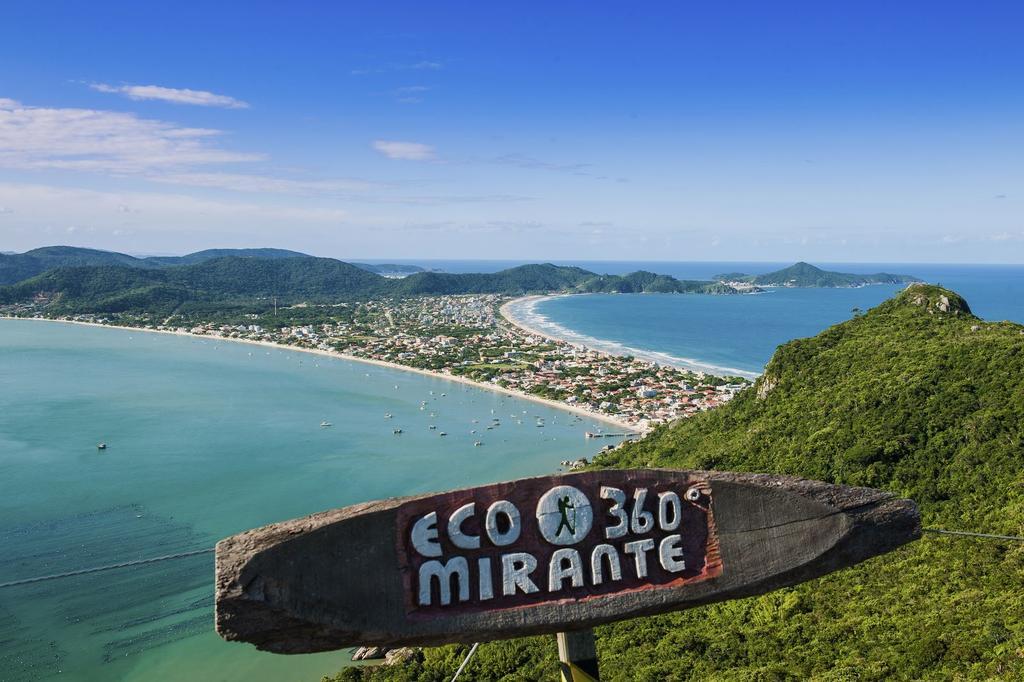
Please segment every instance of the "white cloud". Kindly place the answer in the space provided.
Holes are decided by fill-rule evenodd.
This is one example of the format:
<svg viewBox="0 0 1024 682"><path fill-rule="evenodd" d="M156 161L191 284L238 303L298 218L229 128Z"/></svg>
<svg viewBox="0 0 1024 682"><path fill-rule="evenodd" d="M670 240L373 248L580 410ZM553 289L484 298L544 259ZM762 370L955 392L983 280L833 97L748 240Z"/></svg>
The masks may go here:
<svg viewBox="0 0 1024 682"><path fill-rule="evenodd" d="M443 64L441 62L433 61L421 61L414 64L412 64L410 68L417 70L439 70L443 68Z"/></svg>
<svg viewBox="0 0 1024 682"><path fill-rule="evenodd" d="M434 148L429 145L413 142L377 140L373 142L374 149L391 159L415 160L430 160L435 158Z"/></svg>
<svg viewBox="0 0 1024 682"><path fill-rule="evenodd" d="M160 183L243 192L339 197L368 191L379 187L373 183L355 179L300 180L263 175L229 172L213 168L225 164L249 163L266 160L263 154L226 150L217 144L221 130L186 127L158 120L141 118L130 113L86 109L29 107L9 99L0 99L0 168L40 170L50 169L73 170L120 176L132 175Z"/></svg>
<svg viewBox="0 0 1024 682"><path fill-rule="evenodd" d="M219 130L185 127L157 120L139 118L135 114L91 109L31 107L8 100L0 100L0 166L23 169L68 169L128 174L201 165L258 161L264 159L263 155L230 151L216 146L214 139L221 134Z"/></svg>
<svg viewBox="0 0 1024 682"><path fill-rule="evenodd" d="M229 96L216 94L211 92L199 90L170 88L152 85L128 85L116 86L100 83L94 83L89 86L98 92L121 94L133 100L157 100L180 104L237 109L248 108L250 104Z"/></svg>

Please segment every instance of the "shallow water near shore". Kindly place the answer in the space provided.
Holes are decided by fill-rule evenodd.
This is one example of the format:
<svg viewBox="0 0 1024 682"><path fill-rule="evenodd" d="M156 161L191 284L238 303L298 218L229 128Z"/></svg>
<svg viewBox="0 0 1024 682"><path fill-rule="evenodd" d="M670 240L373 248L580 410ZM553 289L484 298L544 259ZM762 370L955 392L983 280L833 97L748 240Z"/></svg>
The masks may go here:
<svg viewBox="0 0 1024 682"><path fill-rule="evenodd" d="M901 291L904 285L874 285L857 288L774 288L758 294L731 296L684 294L601 294L555 297L514 303L511 313L529 327L558 338L615 354L630 354L654 361L705 370L717 374L738 374L750 377L759 375L779 344L798 338L816 335L827 327L852 318L854 308L868 310ZM984 319L1024 322L1024 266L841 264L828 267L845 272L870 273L882 270L910 274L952 289L966 298L974 313ZM758 273L772 268L765 264L647 264L649 269L682 277L700 278L731 269ZM616 272L637 269L638 264L606 264L605 270Z"/></svg>
<svg viewBox="0 0 1024 682"><path fill-rule="evenodd" d="M220 341L41 322L0 319L0 583L210 547L220 538L255 526L370 499L434 491L555 471L560 460L592 455L597 447L582 436L601 424L531 402L412 373L290 351ZM0 679L151 680L316 680L348 663L347 652L288 657L256 652L250 645L223 642L212 630L212 554L0 590ZM485 430L493 417L501 418L501 427ZM546 427L536 429L534 415L544 416Z"/></svg>

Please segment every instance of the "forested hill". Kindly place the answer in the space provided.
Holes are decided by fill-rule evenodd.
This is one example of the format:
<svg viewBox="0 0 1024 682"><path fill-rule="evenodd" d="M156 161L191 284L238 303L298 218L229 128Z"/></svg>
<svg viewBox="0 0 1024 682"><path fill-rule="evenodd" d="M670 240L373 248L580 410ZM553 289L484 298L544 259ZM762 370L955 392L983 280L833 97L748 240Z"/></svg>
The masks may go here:
<svg viewBox="0 0 1024 682"><path fill-rule="evenodd" d="M818 288L853 287L874 284L895 284L921 282L918 278L908 275L877 273L864 275L827 271L804 262L799 262L784 269L760 275L750 275L742 273L727 273L714 276L715 281L742 282L762 286L820 287Z"/></svg>
<svg viewBox="0 0 1024 682"><path fill-rule="evenodd" d="M495 273L463 274L420 272L395 280L339 260L306 256L264 258L231 256L215 258L188 265L149 267L110 265L60 267L0 289L0 305L33 302L56 314L84 313L143 312L166 314L198 305L208 310L218 304L269 306L275 298L281 303L333 302L363 298L450 294L489 293L515 295L529 293L615 291L620 292L669 292L738 293L732 288L717 282L690 282L642 272L624 276L599 275L579 268L547 264L519 266Z"/></svg>
<svg viewBox="0 0 1024 682"><path fill-rule="evenodd" d="M925 526L1024 536L1024 326L1003 322L987 323L973 316L966 302L953 292L933 286L914 285L863 315L779 348L756 384L722 407L662 428L647 438L598 457L598 467L652 466L787 473L825 481L879 487L918 502ZM920 541L861 565L800 586L756 597L597 628L602 680L799 680L1024 679L1024 544L962 539L926 534ZM484 644L468 667L474 679L557 679L556 654L553 637ZM424 658L402 668L344 670L339 679L430 680L450 675L466 648L426 649Z"/></svg>
<svg viewBox="0 0 1024 682"><path fill-rule="evenodd" d="M293 257L307 257L302 253L279 249L262 248L250 249L211 249L180 256L163 256L137 257L122 253L68 246L50 246L31 250L20 254L16 253L0 254L0 285L9 285L60 267L115 266L144 269L201 263L210 260L229 256L267 259Z"/></svg>

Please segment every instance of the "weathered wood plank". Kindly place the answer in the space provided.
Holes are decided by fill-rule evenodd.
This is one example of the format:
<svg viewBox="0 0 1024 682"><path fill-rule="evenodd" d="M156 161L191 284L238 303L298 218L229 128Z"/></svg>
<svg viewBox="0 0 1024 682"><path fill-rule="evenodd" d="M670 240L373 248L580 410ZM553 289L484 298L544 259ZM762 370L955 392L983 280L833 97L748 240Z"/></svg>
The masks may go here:
<svg viewBox="0 0 1024 682"><path fill-rule="evenodd" d="M427 496L386 500L334 510L257 529L224 539L217 545L216 626L225 639L251 642L259 648L282 653L304 653L360 645L418 645L481 641L588 628L602 623L756 594L808 580L891 550L920 537L920 520L914 504L885 492L768 475L660 470L609 470L541 477ZM433 572L449 568L458 576L444 581ZM518 513L518 532L508 519Z"/></svg>

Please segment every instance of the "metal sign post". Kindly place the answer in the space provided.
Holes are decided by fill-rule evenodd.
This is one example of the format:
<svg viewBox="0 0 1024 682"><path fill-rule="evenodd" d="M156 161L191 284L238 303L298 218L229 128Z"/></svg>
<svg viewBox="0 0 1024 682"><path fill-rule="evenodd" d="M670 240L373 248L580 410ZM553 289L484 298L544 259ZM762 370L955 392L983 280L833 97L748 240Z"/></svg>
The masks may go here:
<svg viewBox="0 0 1024 682"><path fill-rule="evenodd" d="M362 645L395 647L477 642L557 632L564 680L597 679L597 664L592 629L595 625L759 594L821 576L891 550L920 537L920 520L914 503L881 491L768 475L644 469L593 471L525 479L431 495L371 502L266 526L218 542L216 560L216 627L221 636L279 653L306 653Z"/></svg>

